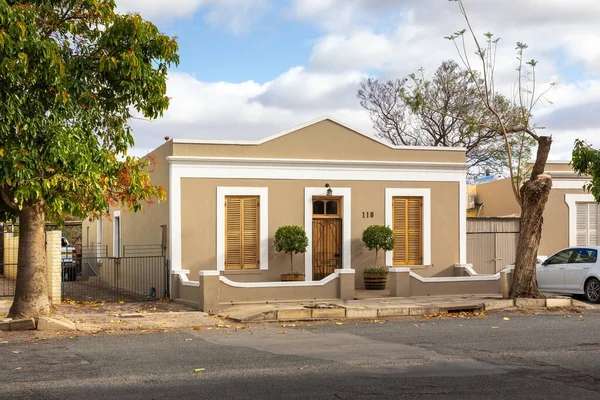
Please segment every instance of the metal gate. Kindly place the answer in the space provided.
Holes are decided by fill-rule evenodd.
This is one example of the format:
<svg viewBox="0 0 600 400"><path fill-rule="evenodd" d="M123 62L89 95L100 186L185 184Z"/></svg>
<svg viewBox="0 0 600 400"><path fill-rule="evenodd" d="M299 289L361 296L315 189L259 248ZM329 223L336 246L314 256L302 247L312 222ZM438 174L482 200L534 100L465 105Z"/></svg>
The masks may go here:
<svg viewBox="0 0 600 400"><path fill-rule="evenodd" d="M479 274L495 274L510 265L514 264L519 237L519 218L479 217L475 218L468 218L467 225L467 262L473 265L474 270Z"/></svg>
<svg viewBox="0 0 600 400"><path fill-rule="evenodd" d="M16 281L17 265L18 247L17 242L19 237L11 233L8 233L4 225L0 225L0 297L9 296L14 296Z"/></svg>
<svg viewBox="0 0 600 400"><path fill-rule="evenodd" d="M153 300L169 297L169 270L168 263L164 255L155 255L151 252L144 252L151 255L140 255L141 252L129 251L130 256L120 257L108 257L106 247L98 248L82 248L82 257L77 259L74 263L62 263L62 300L69 300L87 302L103 301L107 302ZM125 250L123 254L129 254Z"/></svg>

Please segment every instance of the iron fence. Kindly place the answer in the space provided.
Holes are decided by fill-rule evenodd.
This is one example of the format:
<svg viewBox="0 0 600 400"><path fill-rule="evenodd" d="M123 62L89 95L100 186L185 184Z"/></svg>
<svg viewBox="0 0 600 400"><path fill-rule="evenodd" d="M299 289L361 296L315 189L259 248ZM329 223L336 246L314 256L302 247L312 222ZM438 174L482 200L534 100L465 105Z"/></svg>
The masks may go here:
<svg viewBox="0 0 600 400"><path fill-rule="evenodd" d="M165 252L163 246L160 244L151 244L147 245L123 245L123 257L151 256L164 256Z"/></svg>
<svg viewBox="0 0 600 400"><path fill-rule="evenodd" d="M16 281L17 269L18 247L17 243L18 237L11 235L5 235L3 230L0 230L0 297L9 296L14 296Z"/></svg>
<svg viewBox="0 0 600 400"><path fill-rule="evenodd" d="M168 266L163 256L145 256L116 258L112 257L82 257L78 262L62 264L62 294L63 300L87 301L127 301L156 300L169 295L168 286Z"/></svg>

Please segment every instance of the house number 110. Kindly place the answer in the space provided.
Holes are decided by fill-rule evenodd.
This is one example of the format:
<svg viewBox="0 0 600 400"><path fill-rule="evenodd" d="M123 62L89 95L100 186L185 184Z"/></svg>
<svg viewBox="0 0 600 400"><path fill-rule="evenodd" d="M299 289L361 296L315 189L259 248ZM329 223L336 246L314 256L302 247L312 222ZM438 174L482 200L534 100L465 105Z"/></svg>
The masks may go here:
<svg viewBox="0 0 600 400"><path fill-rule="evenodd" d="M370 218L374 218L374 212L370 212L366 211L368 212L362 212L363 219Z"/></svg>

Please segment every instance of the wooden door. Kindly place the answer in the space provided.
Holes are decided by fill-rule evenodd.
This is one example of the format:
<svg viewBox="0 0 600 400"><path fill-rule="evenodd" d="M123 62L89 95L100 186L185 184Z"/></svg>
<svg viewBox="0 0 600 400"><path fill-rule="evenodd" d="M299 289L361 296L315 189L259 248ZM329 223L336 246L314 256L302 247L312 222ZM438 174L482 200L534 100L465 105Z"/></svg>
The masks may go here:
<svg viewBox="0 0 600 400"><path fill-rule="evenodd" d="M342 269L342 220L337 218L331 218L323 219L315 218L313 221L313 280L320 280L333 273L335 269Z"/></svg>

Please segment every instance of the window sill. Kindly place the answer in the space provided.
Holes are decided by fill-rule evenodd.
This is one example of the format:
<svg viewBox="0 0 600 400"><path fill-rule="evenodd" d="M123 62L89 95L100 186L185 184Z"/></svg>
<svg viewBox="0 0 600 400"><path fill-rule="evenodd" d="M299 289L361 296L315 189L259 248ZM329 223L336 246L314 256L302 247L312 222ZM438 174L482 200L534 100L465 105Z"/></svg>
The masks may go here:
<svg viewBox="0 0 600 400"><path fill-rule="evenodd" d="M231 275L250 274L259 274L263 272L263 270L257 269L247 269L243 270L229 270L221 271L222 275Z"/></svg>

